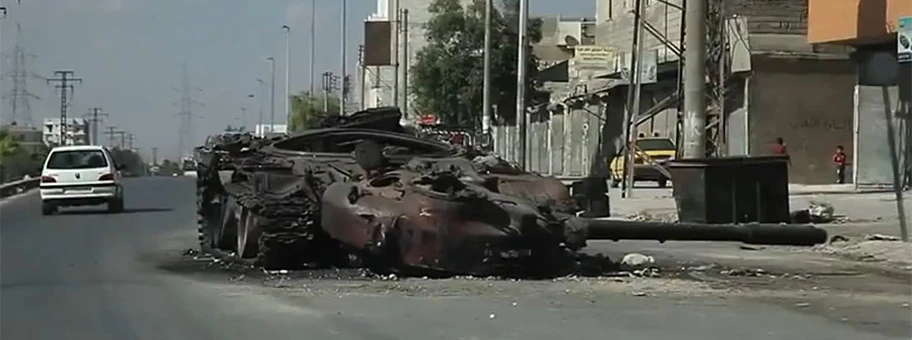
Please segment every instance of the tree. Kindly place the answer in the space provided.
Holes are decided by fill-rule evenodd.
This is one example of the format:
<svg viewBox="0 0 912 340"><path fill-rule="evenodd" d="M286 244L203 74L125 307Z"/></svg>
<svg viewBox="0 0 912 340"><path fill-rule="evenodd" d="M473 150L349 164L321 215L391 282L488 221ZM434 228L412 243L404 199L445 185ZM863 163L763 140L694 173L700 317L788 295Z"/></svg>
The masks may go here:
<svg viewBox="0 0 912 340"><path fill-rule="evenodd" d="M428 45L418 52L410 79L418 110L423 113L436 115L443 123L474 128L480 125L483 99L483 59L485 0L475 0L467 8L462 7L459 0L433 0L428 9L432 17L427 23L425 35ZM498 107L496 121L503 123L512 123L515 119L517 47L518 43L518 18L519 0L501 0L503 13L495 9L492 15L492 68L492 103ZM536 82L538 59L530 53L527 68L527 76L526 103L530 106L548 99L547 94L540 90L540 84ZM541 40L541 19L533 18L528 21L527 35L530 45Z"/></svg>
<svg viewBox="0 0 912 340"><path fill-rule="evenodd" d="M7 157L13 155L17 151L19 147L17 142L13 138L8 129L4 128L0 130L0 157Z"/></svg>
<svg viewBox="0 0 912 340"><path fill-rule="evenodd" d="M316 95L311 95L305 92L291 96L291 109L292 115L291 124L288 131L293 132L302 131L313 127L316 121L330 115L339 115L339 98L333 95L326 96L322 94ZM324 111L324 103L329 109Z"/></svg>

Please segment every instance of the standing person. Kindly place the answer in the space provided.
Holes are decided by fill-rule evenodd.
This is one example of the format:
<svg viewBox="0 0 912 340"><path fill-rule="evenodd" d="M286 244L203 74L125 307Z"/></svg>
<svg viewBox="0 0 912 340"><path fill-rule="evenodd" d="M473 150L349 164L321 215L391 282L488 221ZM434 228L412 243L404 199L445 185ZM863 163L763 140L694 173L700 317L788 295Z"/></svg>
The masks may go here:
<svg viewBox="0 0 912 340"><path fill-rule="evenodd" d="M845 170L847 162L847 158L842 145L837 145L836 151L833 157L833 161L836 167L836 184L845 184Z"/></svg>
<svg viewBox="0 0 912 340"><path fill-rule="evenodd" d="M786 146L782 137L777 137L771 151L774 155L783 156L789 156L787 147ZM790 158L789 157L788 161L789 167L791 164Z"/></svg>

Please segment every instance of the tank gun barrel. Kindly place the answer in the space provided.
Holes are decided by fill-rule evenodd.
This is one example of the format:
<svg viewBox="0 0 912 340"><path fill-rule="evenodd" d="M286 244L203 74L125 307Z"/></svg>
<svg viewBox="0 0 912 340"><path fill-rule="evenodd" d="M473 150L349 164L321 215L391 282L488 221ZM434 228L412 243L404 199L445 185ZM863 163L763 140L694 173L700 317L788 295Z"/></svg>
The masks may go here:
<svg viewBox="0 0 912 340"><path fill-rule="evenodd" d="M825 230L808 225L762 224L757 223L745 224L712 224L690 223L674 223L586 219L586 235L588 240L642 240L673 241L728 241L759 245L812 246L827 242L827 234Z"/></svg>

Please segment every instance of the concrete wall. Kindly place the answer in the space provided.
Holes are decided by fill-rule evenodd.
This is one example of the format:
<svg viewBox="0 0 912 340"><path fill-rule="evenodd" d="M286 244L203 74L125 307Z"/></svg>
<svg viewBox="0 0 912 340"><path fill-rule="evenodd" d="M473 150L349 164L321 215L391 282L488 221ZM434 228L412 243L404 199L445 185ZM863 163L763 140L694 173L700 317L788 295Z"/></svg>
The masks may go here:
<svg viewBox="0 0 912 340"><path fill-rule="evenodd" d="M852 63L848 60L821 60L773 57L755 57L753 61L754 72L749 81L749 119L750 155L768 155L776 137L783 137L791 155L790 182L806 184L832 183L836 180L831 157L837 145L844 145L847 154L853 154L852 143L852 95L855 79Z"/></svg>

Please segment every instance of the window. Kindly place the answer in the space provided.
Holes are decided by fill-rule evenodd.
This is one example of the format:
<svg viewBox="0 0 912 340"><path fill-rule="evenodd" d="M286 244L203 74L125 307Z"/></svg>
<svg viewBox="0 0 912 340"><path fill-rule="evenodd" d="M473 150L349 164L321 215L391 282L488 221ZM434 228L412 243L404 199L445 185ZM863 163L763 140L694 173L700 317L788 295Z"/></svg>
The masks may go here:
<svg viewBox="0 0 912 340"><path fill-rule="evenodd" d="M51 153L46 168L49 169L87 169L108 167L108 164L103 152L99 150L74 150L70 151L58 151Z"/></svg>

